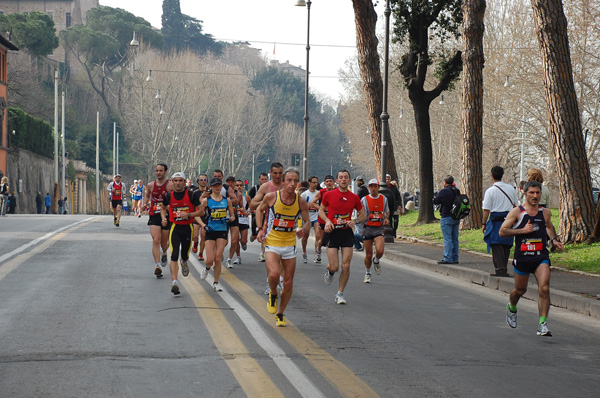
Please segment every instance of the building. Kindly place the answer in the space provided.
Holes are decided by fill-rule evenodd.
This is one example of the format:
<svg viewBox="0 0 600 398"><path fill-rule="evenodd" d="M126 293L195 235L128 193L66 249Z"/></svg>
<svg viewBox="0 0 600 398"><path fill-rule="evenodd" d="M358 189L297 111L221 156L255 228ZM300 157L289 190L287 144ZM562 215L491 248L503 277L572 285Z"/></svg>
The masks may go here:
<svg viewBox="0 0 600 398"><path fill-rule="evenodd" d="M7 172L7 148L8 144L7 119L7 53L9 50L18 51L18 48L3 36L0 34L0 175L4 176Z"/></svg>
<svg viewBox="0 0 600 398"><path fill-rule="evenodd" d="M270 60L269 67L273 67L285 72L291 73L294 77L304 78L306 75L306 70L302 69L301 67L290 64L288 59L285 63L281 63L277 60Z"/></svg>
<svg viewBox="0 0 600 398"><path fill-rule="evenodd" d="M73 25L82 24L86 24L86 15L89 10L99 6L99 0L0 0L0 14L40 12L46 13L53 19L57 33ZM52 59L58 62L65 62L65 49L60 45L48 58Z"/></svg>

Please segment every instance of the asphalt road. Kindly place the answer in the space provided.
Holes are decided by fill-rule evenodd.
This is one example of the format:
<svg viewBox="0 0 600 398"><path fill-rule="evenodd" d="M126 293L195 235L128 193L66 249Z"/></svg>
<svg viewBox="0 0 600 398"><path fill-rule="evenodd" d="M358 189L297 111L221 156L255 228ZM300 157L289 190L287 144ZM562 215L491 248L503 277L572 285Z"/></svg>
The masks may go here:
<svg viewBox="0 0 600 398"><path fill-rule="evenodd" d="M289 327L276 329L274 317L266 309L264 264L257 262L259 247L255 241L243 255L243 264L222 273L223 293L211 290L212 271L207 281L200 281L196 259L188 278L179 277L182 295L172 296L168 267L162 280L154 277L146 218L124 217L120 228L113 227L111 216L4 216L0 221L0 397L341 397L503 397L514 396L549 397L599 396L600 384L600 321L552 307L548 323L554 337L536 336L537 304L526 300L519 304L519 327L511 330L505 323L506 294L382 259L383 272L368 285L362 283L362 253L355 253L344 306L333 303L338 279L329 287L323 281L325 265L297 263L294 294L286 312Z"/></svg>

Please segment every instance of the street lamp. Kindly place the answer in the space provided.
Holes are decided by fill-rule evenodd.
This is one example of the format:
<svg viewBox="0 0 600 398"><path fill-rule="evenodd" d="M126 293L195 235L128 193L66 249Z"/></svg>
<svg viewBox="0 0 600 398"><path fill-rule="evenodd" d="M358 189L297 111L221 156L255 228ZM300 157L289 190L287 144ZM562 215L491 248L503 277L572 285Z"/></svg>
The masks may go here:
<svg viewBox="0 0 600 398"><path fill-rule="evenodd" d="M307 33L306 56L306 67L305 90L305 114L303 119L304 121L304 150L303 155L302 176L302 180L306 180L307 172L307 160L308 138L308 123L309 119L308 112L309 84L309 69L310 39L310 9L312 2L311 0L306 1L304 0L299 0L296 2L296 6L305 6L307 9Z"/></svg>

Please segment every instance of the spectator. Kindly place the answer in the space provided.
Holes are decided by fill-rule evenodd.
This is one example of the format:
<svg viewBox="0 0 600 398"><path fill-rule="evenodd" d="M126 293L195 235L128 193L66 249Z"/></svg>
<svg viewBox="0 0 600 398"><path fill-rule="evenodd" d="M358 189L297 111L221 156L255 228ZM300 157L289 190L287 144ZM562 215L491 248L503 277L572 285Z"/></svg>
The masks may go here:
<svg viewBox="0 0 600 398"><path fill-rule="evenodd" d="M51 202L52 202L51 197L49 193L48 192L45 198L45 214L50 214Z"/></svg>
<svg viewBox="0 0 600 398"><path fill-rule="evenodd" d="M396 233L398 226L398 215L402 209L401 209L403 201L400 194L397 184L392 184L391 178L391 174L386 174L386 182L388 186L392 193L392 200L389 201L389 222L394 232L393 235L396 239ZM395 217L395 224L394 221L394 215Z"/></svg>
<svg viewBox="0 0 600 398"><path fill-rule="evenodd" d="M3 176L0 183L0 215L5 216L7 211L8 203L9 192L8 177L4 176Z"/></svg>
<svg viewBox="0 0 600 398"><path fill-rule="evenodd" d="M63 202L62 198L59 198L58 203L59 210L59 214L63 214L63 206L64 202Z"/></svg>
<svg viewBox="0 0 600 398"><path fill-rule="evenodd" d="M70 206L67 197L64 197L63 202L63 206L64 210L63 214L65 214L65 215L70 213Z"/></svg>
<svg viewBox="0 0 600 398"><path fill-rule="evenodd" d="M494 185L485 191L483 202L483 224L482 228L484 235L484 240L487 244L487 251L491 249L495 271L491 276L504 277L509 277L507 267L510 254L510 250L513 245L513 237L499 237L500 228L509 212L518 204L516 193L512 186L501 181L505 170L499 166L494 166L491 170L491 177Z"/></svg>
<svg viewBox="0 0 600 398"><path fill-rule="evenodd" d="M16 212L15 210L17 205L16 200L15 193L14 191L10 194L9 199L9 208L8 213L13 214L17 213Z"/></svg>
<svg viewBox="0 0 600 398"><path fill-rule="evenodd" d="M43 199L41 194L42 193L38 191L35 199L36 203L37 210L37 214L42 214L43 203Z"/></svg>
<svg viewBox="0 0 600 398"><path fill-rule="evenodd" d="M541 195L538 206L541 207L548 207L550 203L550 193L547 187L543 183L544 179L541 170L533 168L528 170L528 181L536 181L541 184L542 189L541 190Z"/></svg>
<svg viewBox="0 0 600 398"><path fill-rule="evenodd" d="M526 181L520 181L519 184L518 188L519 192L519 200L521 204L524 204L525 201L524 196L523 188L526 182Z"/></svg>
<svg viewBox="0 0 600 398"><path fill-rule="evenodd" d="M456 187L454 183L454 179L451 175L447 175L444 179L443 189L440 190L432 202L440 206L441 219L440 223L441 229L443 235L444 257L438 264L459 264L459 240L458 240L460 220L454 219L451 214L451 211L455 197L460 192Z"/></svg>

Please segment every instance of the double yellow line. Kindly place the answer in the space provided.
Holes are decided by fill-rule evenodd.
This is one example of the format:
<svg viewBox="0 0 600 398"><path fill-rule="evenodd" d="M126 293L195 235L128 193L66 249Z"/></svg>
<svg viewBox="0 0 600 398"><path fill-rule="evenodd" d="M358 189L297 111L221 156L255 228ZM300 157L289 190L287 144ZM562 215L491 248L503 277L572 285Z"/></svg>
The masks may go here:
<svg viewBox="0 0 600 398"><path fill-rule="evenodd" d="M189 277L180 280L192 298L197 307L200 315L207 327L214 343L247 396L251 397L262 396L283 397L283 394L258 363L251 355L221 311L201 309L206 307L219 308L212 297L198 280ZM225 281L265 323L275 330L297 353L301 355L344 397L378 397L377 393L342 363L334 358L327 352L304 334L287 319L287 328L275 328L274 316L267 312L264 298L256 293L253 289L230 272L224 269L220 278Z"/></svg>

